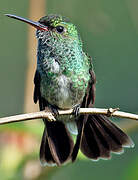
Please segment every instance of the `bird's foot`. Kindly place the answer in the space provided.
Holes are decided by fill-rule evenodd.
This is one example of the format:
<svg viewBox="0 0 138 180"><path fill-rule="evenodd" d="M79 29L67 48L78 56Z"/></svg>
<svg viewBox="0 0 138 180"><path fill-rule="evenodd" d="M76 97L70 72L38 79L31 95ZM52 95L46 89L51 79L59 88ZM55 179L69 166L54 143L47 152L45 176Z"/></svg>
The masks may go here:
<svg viewBox="0 0 138 180"><path fill-rule="evenodd" d="M73 107L73 113L75 116L76 118L79 114L80 108L80 104L79 104Z"/></svg>
<svg viewBox="0 0 138 180"><path fill-rule="evenodd" d="M48 122L49 121L56 121L56 120L55 116L56 118L59 114L58 110L55 106L51 105L48 106L44 109L46 110L44 111L49 112Z"/></svg>
<svg viewBox="0 0 138 180"><path fill-rule="evenodd" d="M50 105L50 110L51 108L52 113L55 117L59 115L58 108L56 106L52 105Z"/></svg>

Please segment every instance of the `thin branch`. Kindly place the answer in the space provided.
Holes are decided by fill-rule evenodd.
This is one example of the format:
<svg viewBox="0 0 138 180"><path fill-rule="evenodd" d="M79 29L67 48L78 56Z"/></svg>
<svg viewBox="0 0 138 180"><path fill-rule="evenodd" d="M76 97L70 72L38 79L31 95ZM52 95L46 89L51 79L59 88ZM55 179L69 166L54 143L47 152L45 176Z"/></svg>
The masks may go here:
<svg viewBox="0 0 138 180"><path fill-rule="evenodd" d="M41 111L39 112L37 112L24 114L12 116L1 118L0 119L0 125L3 124L11 123L16 122L31 120L35 119L46 118L50 121L54 121L56 120L54 116L53 116L51 112ZM130 113L123 112L116 109L108 108L110 109L93 108L81 108L80 110L80 114L101 114L109 116L119 117L122 118L126 118L134 120L138 120L138 115ZM72 114L73 110L72 109L70 110L59 110L59 115L65 115Z"/></svg>

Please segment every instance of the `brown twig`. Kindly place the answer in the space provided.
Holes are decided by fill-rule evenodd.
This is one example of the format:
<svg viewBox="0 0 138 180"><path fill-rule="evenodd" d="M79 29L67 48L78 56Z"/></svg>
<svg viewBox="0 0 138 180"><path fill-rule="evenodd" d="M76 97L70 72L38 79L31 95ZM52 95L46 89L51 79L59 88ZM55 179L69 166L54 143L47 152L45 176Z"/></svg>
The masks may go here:
<svg viewBox="0 0 138 180"><path fill-rule="evenodd" d="M50 121L55 121L55 119L51 112L42 111L38 112L30 113L18 115L8 117L0 118L0 125L3 124L11 123L16 122L31 120L35 119L46 118ZM126 118L134 120L138 120L138 115L130 113L122 112L123 111L118 111L118 109L114 109L110 108L108 109L96 108L81 108L80 110L80 114L101 114L109 116L109 112L110 112L110 116L118 117L122 118ZM63 115L72 114L73 110L72 109L70 110L59 110L59 115Z"/></svg>

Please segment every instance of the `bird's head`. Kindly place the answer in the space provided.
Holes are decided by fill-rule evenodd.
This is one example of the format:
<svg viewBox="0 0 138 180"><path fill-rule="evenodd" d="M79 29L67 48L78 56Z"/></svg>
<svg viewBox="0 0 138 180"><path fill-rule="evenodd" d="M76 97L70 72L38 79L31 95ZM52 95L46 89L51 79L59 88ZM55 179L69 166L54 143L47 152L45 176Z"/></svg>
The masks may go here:
<svg viewBox="0 0 138 180"><path fill-rule="evenodd" d="M64 42L69 40L70 41L78 41L81 45L81 41L75 25L71 23L68 19L60 15L51 14L43 17L37 22L26 19L15 15L7 14L6 14L8 17L16 19L22 21L31 25L37 29L37 33L36 34L38 39L41 39L44 44L47 41L52 41L52 39L54 39L58 41L64 41Z"/></svg>

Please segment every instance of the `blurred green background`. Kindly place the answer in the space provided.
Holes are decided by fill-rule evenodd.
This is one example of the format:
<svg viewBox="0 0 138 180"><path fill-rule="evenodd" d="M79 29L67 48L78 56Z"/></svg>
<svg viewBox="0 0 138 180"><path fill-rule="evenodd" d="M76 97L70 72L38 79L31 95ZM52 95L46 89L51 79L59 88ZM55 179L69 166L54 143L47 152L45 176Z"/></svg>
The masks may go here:
<svg viewBox="0 0 138 180"><path fill-rule="evenodd" d="M123 111L138 113L138 13L137 9L138 5L138 1L134 0L103 0L72 0L68 1L64 0L47 0L44 7L45 11L44 15L50 13L54 13L61 14L70 18L72 22L76 24L83 40L84 44L84 48L93 58L97 80L96 103L96 107L118 107ZM114 154L111 160L107 161L101 160L97 162L93 162L85 158L80 154L76 162L59 168L41 168L38 157L40 141L43 129L42 121L38 120L31 122L26 122L16 123L0 126L0 178L6 180L30 179L67 180L101 179L106 180L138 180L138 145L137 138L138 124L130 120L120 119L115 118L114 120L127 132L129 133L135 143L135 148L131 149L125 149L125 153L120 156ZM10 13L25 17L29 17L30 11L30 4L29 0L20 1L16 0L1 0L0 3L0 117L23 113L25 108L25 96L28 62L28 39L28 25L3 16L4 13ZM36 64L36 55L34 55L32 65ZM26 111L31 112L33 108L29 107ZM39 10L39 4L42 0L36 2ZM35 42L35 33L31 34ZM33 81L33 75L30 80ZM30 90L32 95L32 90Z"/></svg>

